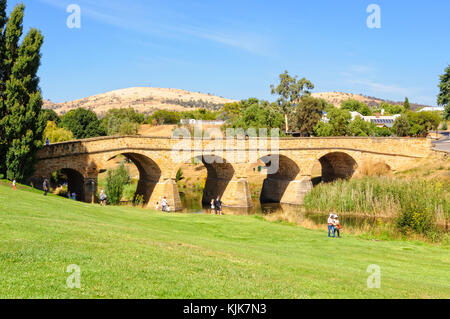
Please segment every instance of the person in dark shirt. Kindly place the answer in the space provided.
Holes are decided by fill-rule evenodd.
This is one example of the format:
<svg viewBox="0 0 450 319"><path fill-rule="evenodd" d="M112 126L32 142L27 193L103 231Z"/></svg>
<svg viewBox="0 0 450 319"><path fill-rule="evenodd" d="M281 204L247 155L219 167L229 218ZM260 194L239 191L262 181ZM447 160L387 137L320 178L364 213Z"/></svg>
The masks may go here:
<svg viewBox="0 0 450 319"><path fill-rule="evenodd" d="M214 203L215 205L216 212L220 215L222 215L222 201L220 200L220 196L217 196L217 197Z"/></svg>
<svg viewBox="0 0 450 319"><path fill-rule="evenodd" d="M46 178L43 183L44 196L47 196L47 194L49 190L49 182Z"/></svg>

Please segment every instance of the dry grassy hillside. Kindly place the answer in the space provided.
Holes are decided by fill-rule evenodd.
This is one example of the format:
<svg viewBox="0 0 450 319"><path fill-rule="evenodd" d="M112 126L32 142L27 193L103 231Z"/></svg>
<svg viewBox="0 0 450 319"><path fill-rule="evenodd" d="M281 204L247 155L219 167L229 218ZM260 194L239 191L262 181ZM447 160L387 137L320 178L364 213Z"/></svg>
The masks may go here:
<svg viewBox="0 0 450 319"><path fill-rule="evenodd" d="M365 96L358 94L347 93L341 92L324 92L320 93L312 93L312 96L316 98L321 98L331 104L335 105L336 107L340 107L341 103L346 100L351 99L357 100L362 102L372 107L377 107L383 102L391 104L403 104L403 101L399 102L398 100L397 102L378 98ZM413 110L429 106L427 105L415 104L410 101L410 105Z"/></svg>
<svg viewBox="0 0 450 319"><path fill-rule="evenodd" d="M89 108L101 116L110 109L115 108L124 108L131 107L140 112L148 114L158 109L164 109L180 111L203 107L209 109L218 109L226 103L233 102L233 100L208 94L187 91L178 89L164 88L140 87L136 87L112 91L78 100L60 103L53 103L48 100L44 101L44 108L52 109L59 114L63 114L72 109L80 107Z"/></svg>

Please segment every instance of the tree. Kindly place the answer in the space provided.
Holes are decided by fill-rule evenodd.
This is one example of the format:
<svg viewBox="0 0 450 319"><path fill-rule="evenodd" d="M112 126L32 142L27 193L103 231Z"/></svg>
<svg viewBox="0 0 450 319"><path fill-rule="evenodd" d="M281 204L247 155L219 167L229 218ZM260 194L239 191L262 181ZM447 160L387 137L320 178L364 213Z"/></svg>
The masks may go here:
<svg viewBox="0 0 450 319"><path fill-rule="evenodd" d="M59 124L61 120L60 118L54 110L48 109L44 109L40 112L42 112L42 118L45 122L46 123L49 121L56 122L54 123Z"/></svg>
<svg viewBox="0 0 450 319"><path fill-rule="evenodd" d="M73 133L76 139L81 139L107 135L104 128L97 117L96 113L90 110L82 108L78 108L70 111L63 116L61 120L60 126L69 130Z"/></svg>
<svg viewBox="0 0 450 319"><path fill-rule="evenodd" d="M406 97L403 105L404 109L404 111L410 111L411 109L410 103L408 97Z"/></svg>
<svg viewBox="0 0 450 319"><path fill-rule="evenodd" d="M405 111L404 107L401 105L394 105L384 102L383 101L380 105L380 108L385 110L385 114L395 115L404 113Z"/></svg>
<svg viewBox="0 0 450 319"><path fill-rule="evenodd" d="M450 66L449 64L445 70L445 73L440 76L440 82L439 87L440 91L438 95L437 101L438 105L443 106L445 107L443 117L444 120L449 120L450 118Z"/></svg>
<svg viewBox="0 0 450 319"><path fill-rule="evenodd" d="M42 135L46 124L42 112L42 99L37 74L40 64L41 56L40 52L43 42L43 37L40 31L33 28L26 34L21 43L19 43L23 33L23 20L25 7L21 4L16 6L7 21L5 12L6 1L0 0L0 55L1 59L0 74L0 173L6 174L7 178L25 182L28 177L33 173L37 150L42 144Z"/></svg>
<svg viewBox="0 0 450 319"><path fill-rule="evenodd" d="M273 128L281 128L283 121L283 116L280 112L277 104L264 101L260 101L254 98L253 98L239 102L241 105L241 109L240 116L229 122L231 127L236 128L241 128L245 130L250 128L254 129L258 132L262 128L266 128L269 130Z"/></svg>
<svg viewBox="0 0 450 319"><path fill-rule="evenodd" d="M108 170L106 184L106 193L108 197L108 203L112 205L116 205L120 203L123 194L124 186L130 182L129 170L125 166L123 161L118 168L114 170Z"/></svg>
<svg viewBox="0 0 450 319"><path fill-rule="evenodd" d="M301 132L305 132L311 135L314 133L314 128L321 119L324 106L321 101L310 96L302 96L297 106L295 113L295 128Z"/></svg>
<svg viewBox="0 0 450 319"><path fill-rule="evenodd" d="M349 125L349 130L351 135L354 136L369 136L373 135L376 126L371 122L368 122L359 116L357 116Z"/></svg>
<svg viewBox="0 0 450 319"><path fill-rule="evenodd" d="M137 112L132 108L122 108L120 109L110 109L106 114L101 121L102 126L104 131L106 132L108 136L117 135L135 135L138 133L140 126L145 120L145 116L142 114Z"/></svg>
<svg viewBox="0 0 450 319"><path fill-rule="evenodd" d="M372 111L368 105L360 101L353 99L349 99L344 101L341 103L341 108L352 112L357 112L364 116L370 116L373 114Z"/></svg>
<svg viewBox="0 0 450 319"><path fill-rule="evenodd" d="M382 127L375 127L374 134L377 137L388 137L392 135L392 132L390 128L384 126Z"/></svg>
<svg viewBox="0 0 450 319"><path fill-rule="evenodd" d="M225 104L222 110L223 117L227 120L233 121L235 118L239 117L241 109L241 103L239 102L234 102Z"/></svg>
<svg viewBox="0 0 450 319"><path fill-rule="evenodd" d="M330 123L320 122L314 127L314 135L320 137L329 137L333 135L333 127Z"/></svg>
<svg viewBox="0 0 450 319"><path fill-rule="evenodd" d="M285 73L279 75L280 82L277 86L271 85L271 93L279 95L279 99L276 101L283 111L285 118L285 126L286 132L289 132L289 128L288 119L289 115L292 111L293 107L298 101L303 94L309 95L310 93L309 89L314 89L314 85L310 81L303 77L301 80L297 80L298 76L291 77L288 73L288 71L283 72Z"/></svg>
<svg viewBox="0 0 450 319"><path fill-rule="evenodd" d="M48 121L45 129L43 135L43 141L44 141L48 138L51 143L54 143L68 141L73 140L73 133L70 131L64 128L58 128L56 123L52 121Z"/></svg>
<svg viewBox="0 0 450 319"><path fill-rule="evenodd" d="M162 109L157 111L151 116L149 117L148 122L151 124L154 120L158 125L169 124L176 124L180 123L181 118L181 114L178 112L166 110Z"/></svg>
<svg viewBox="0 0 450 319"><path fill-rule="evenodd" d="M332 128L332 136L346 136L350 134L349 125L351 119L351 115L349 111L347 110L339 109L335 108L337 109L332 109L328 114L328 116L330 120L329 122Z"/></svg>
<svg viewBox="0 0 450 319"><path fill-rule="evenodd" d="M408 119L407 115L402 115L394 120L393 130L397 136L402 137L408 136L411 128L410 123Z"/></svg>
<svg viewBox="0 0 450 319"><path fill-rule="evenodd" d="M429 131L437 129L441 121L441 118L437 112L406 112L409 123L411 127L410 130L410 135L414 136L418 136L425 137Z"/></svg>

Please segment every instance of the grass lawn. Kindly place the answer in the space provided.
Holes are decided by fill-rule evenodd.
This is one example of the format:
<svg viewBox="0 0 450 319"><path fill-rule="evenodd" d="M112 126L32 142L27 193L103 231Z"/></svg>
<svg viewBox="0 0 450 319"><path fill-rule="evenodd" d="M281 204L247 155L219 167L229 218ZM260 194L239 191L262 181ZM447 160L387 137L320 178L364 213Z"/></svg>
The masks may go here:
<svg viewBox="0 0 450 319"><path fill-rule="evenodd" d="M295 226L268 222L254 216L225 216L166 214L128 207L99 207L52 196L45 197L39 192L21 189L14 192L10 187L0 185L0 298L450 298L450 248L417 242L395 241L386 242L368 240L355 236L346 236L341 239L328 239L325 230L310 230ZM81 267L81 289L66 288L67 268L71 263ZM366 284L369 274L366 270L371 263L381 266L381 289L368 289Z"/></svg>

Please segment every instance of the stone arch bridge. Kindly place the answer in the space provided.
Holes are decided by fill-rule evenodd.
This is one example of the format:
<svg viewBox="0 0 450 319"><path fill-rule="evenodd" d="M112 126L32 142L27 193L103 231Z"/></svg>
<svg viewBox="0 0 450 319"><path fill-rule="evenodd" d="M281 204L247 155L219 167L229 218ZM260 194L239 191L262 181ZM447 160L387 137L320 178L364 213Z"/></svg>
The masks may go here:
<svg viewBox="0 0 450 319"><path fill-rule="evenodd" d="M121 154L131 160L138 168L140 177L136 193L143 196L145 205L151 208L165 196L173 210L180 210L182 207L175 178L178 170L183 163L189 163L195 158L203 162L207 169L208 174L204 191L204 199L210 199L221 195L224 206L235 207L248 207L252 205L247 179L251 165L258 161L266 164L266 176L261 193L261 201L301 204L306 193L312 189L311 177L314 165L320 164L322 171L322 180L327 181L349 177L356 173L363 164L381 162L394 171L405 169L414 165L418 159L428 157L431 152L431 141L427 139L395 138L351 138L347 137L325 138L286 138L272 139L268 138L226 139L180 139L161 137L122 136L124 137L103 137L59 143L46 146L38 152L38 161L31 182L39 188L42 184L43 179L50 177L53 172L63 171L69 179L69 190L79 194L78 199L87 202L96 202L98 173L103 171L108 161Z"/></svg>

